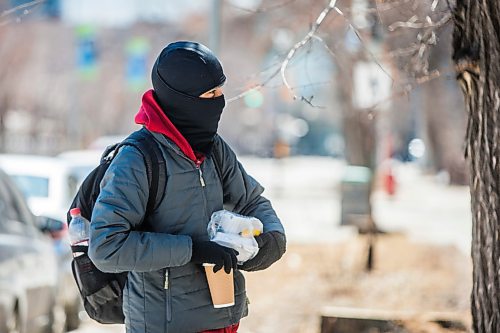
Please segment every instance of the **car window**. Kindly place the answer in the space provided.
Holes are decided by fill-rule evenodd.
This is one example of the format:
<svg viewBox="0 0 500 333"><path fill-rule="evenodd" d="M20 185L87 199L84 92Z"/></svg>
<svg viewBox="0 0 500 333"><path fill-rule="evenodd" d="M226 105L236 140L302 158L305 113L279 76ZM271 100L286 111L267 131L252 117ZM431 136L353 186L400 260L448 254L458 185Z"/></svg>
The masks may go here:
<svg viewBox="0 0 500 333"><path fill-rule="evenodd" d="M94 167L90 166L80 166L76 167L73 167L71 171L71 175L77 183L77 186L80 186L84 179L88 176L95 166Z"/></svg>
<svg viewBox="0 0 500 333"><path fill-rule="evenodd" d="M49 196L49 179L45 177L41 177L24 175L11 175L17 185L21 190L26 198L38 197L45 198Z"/></svg>
<svg viewBox="0 0 500 333"><path fill-rule="evenodd" d="M66 183L67 183L68 188L67 189L67 197L65 198L66 204L68 204L69 205L72 201L77 191L79 186L79 182L77 178L73 176L69 176Z"/></svg>
<svg viewBox="0 0 500 333"><path fill-rule="evenodd" d="M93 169L92 167L88 166L81 166L79 167L75 167L71 170L71 174L68 177L67 181L68 189L68 193L67 191L68 196L67 200L68 204L71 203L78 190L82 183L88 175Z"/></svg>
<svg viewBox="0 0 500 333"><path fill-rule="evenodd" d="M22 194L9 177L4 172L0 172L0 214L7 218L9 220L13 220L29 224L34 225L35 221L33 215L29 209L24 199Z"/></svg>

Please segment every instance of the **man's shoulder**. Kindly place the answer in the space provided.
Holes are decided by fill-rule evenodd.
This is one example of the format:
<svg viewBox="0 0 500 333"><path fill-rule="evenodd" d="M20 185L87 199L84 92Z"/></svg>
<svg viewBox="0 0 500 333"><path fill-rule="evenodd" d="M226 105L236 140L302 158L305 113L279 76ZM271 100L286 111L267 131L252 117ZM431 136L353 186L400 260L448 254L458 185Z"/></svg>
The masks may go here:
<svg viewBox="0 0 500 333"><path fill-rule="evenodd" d="M225 149L231 149L230 145L219 135L221 134L216 134L214 137L214 146L218 149L224 150Z"/></svg>
<svg viewBox="0 0 500 333"><path fill-rule="evenodd" d="M120 167L126 166L135 167L144 165L144 161L143 154L137 146L133 145L122 145L119 149L112 161L110 167L116 165L120 165Z"/></svg>

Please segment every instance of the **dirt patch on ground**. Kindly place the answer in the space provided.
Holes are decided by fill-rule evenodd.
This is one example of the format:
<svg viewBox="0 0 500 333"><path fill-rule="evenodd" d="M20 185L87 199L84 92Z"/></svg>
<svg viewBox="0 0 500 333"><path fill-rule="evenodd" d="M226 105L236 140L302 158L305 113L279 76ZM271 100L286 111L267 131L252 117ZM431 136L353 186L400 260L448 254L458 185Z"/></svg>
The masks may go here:
<svg viewBox="0 0 500 333"><path fill-rule="evenodd" d="M341 244L298 245L289 243L287 252L282 260L266 271L253 273L246 273L248 294L250 301L250 315L241 322L240 333L272 333L276 332L297 333L320 333L320 315L325 306L348 307L382 310L410 311L423 314L431 312L449 312L457 314L469 326L469 297L471 285L471 262L469 257L464 255L455 248L410 242L406 237L399 235L383 235L377 237L374 254L375 264L373 271L369 273L365 270L367 247L367 237L360 237ZM455 332L452 330L442 329L439 325L416 320L405 323L409 332Z"/></svg>

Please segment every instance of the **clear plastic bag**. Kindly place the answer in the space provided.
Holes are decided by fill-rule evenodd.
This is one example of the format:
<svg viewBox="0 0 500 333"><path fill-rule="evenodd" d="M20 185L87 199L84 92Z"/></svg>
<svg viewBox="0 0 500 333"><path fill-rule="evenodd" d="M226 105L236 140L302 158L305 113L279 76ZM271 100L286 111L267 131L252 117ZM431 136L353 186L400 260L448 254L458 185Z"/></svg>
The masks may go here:
<svg viewBox="0 0 500 333"><path fill-rule="evenodd" d="M222 246L232 248L240 253L237 257L239 265L251 259L258 253L258 245L254 237L263 232L263 226L260 220L254 217L244 216L225 210L221 210L213 213L207 228L210 240L215 242Z"/></svg>

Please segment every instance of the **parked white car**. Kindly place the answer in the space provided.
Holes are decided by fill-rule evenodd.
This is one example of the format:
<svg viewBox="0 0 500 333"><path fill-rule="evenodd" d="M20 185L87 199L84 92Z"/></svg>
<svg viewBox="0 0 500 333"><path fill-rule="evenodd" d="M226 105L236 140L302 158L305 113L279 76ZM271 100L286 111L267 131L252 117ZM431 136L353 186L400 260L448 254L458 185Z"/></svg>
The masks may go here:
<svg viewBox="0 0 500 333"><path fill-rule="evenodd" d="M52 239L57 237L62 227L61 223L43 224L41 219L37 219L29 209L25 199L10 177L0 169L0 333L20 332L39 333L49 332L58 333L63 331L62 304L58 299L59 279L58 258L54 250Z"/></svg>
<svg viewBox="0 0 500 333"><path fill-rule="evenodd" d="M66 218L66 213L73 198L79 186L88 173L98 164L98 160L90 158L86 161L80 159L73 161L68 158L63 159L43 156L27 155L0 155L0 165L15 181L21 189L28 201L29 206L35 215L46 216L64 221Z"/></svg>
<svg viewBox="0 0 500 333"><path fill-rule="evenodd" d="M83 180L98 163L99 157L93 159L90 155L86 158L60 158L30 155L7 155L0 155L0 166L11 177L21 190L26 198L29 206L35 215L47 217L66 222L66 214L74 196ZM70 265L72 257L67 236L54 241L54 246L58 256L60 271L60 279L61 291L59 296L65 307L66 319L66 326L68 330L77 328L80 322L79 314L82 309L79 293L73 278Z"/></svg>

